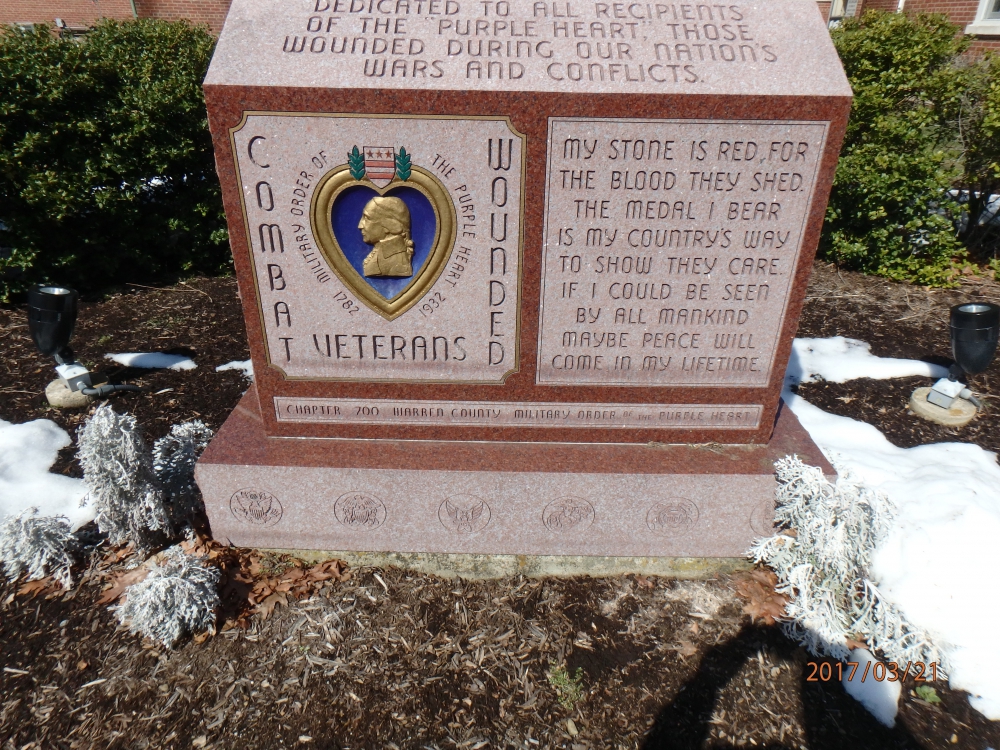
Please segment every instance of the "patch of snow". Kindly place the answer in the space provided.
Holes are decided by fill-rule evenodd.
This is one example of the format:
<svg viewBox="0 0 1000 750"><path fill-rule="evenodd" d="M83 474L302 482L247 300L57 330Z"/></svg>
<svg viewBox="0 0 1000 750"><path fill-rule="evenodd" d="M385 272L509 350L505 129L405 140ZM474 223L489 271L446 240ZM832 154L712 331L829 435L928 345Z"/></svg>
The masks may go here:
<svg viewBox="0 0 1000 750"><path fill-rule="evenodd" d="M248 360L244 361L232 361L216 367L216 372L235 370L241 371L244 377L251 381L254 381L254 376L252 364L252 360Z"/></svg>
<svg viewBox="0 0 1000 750"><path fill-rule="evenodd" d="M995 548L1000 536L1000 467L994 454L969 443L938 443L906 449L895 446L874 426L822 411L786 388L781 396L827 457L844 467L869 488L885 493L898 508L888 533L873 555L871 572L881 594L915 626L927 632L944 654L951 688L969 691L971 705L992 720L1000 720L1000 651L995 644L995 627L1000 618L1000 598L994 594L1000 575L1000 557ZM825 377L838 372L836 346L812 346L810 371ZM893 372L892 366L880 371Z"/></svg>
<svg viewBox="0 0 1000 750"><path fill-rule="evenodd" d="M875 665L879 663L867 650L858 648L851 652L849 662L859 664L852 674L852 667L844 667L842 683L846 691L863 705L879 722L890 728L894 726L898 708L898 702L901 692L900 681L876 680L873 675Z"/></svg>
<svg viewBox="0 0 1000 750"><path fill-rule="evenodd" d="M947 377L949 371L945 367L921 361L878 357L871 354L870 345L858 340L838 336L829 338L797 338L793 340L792 350L786 374L786 387L804 382L823 381L841 383L858 378L884 379L913 376L926 376L936 378Z"/></svg>
<svg viewBox="0 0 1000 750"><path fill-rule="evenodd" d="M48 472L55 461L59 450L71 445L72 441L68 433L50 420L40 419L21 424L12 424L0 419L0 521L20 513L31 506L37 507L41 516L66 516L74 531L95 518L94 507L81 504L89 491L82 480Z"/></svg>
<svg viewBox="0 0 1000 750"><path fill-rule="evenodd" d="M175 355L156 352L148 353L135 352L131 353L106 353L105 358L127 367L150 369L193 370L198 366L191 358L181 355Z"/></svg>

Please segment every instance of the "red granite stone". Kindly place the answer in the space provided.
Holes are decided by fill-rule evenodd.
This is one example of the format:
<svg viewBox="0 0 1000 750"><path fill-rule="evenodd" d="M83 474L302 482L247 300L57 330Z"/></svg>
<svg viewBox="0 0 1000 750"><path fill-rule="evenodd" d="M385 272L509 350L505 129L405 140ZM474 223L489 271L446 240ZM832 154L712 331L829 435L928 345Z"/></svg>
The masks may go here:
<svg viewBox="0 0 1000 750"><path fill-rule="evenodd" d="M831 476L835 473L789 409L780 406L771 441L766 445L721 445L609 444L382 440L276 437L265 434L256 391L251 388L198 462L196 477L205 497L214 537L237 545L275 548L524 554L636 556L742 556L754 538L771 532L774 506L774 460L793 453ZM448 513L447 500L458 512L484 508L479 517L464 527ZM562 513L554 522L553 509Z"/></svg>
<svg viewBox="0 0 1000 750"><path fill-rule="evenodd" d="M238 544L300 548L527 554L739 556L773 519L774 460L791 453L833 472L791 413L781 408L780 393L850 109L851 91L816 5L792 0L713 5L632 3L306 0L234 0L204 84L256 382L197 465L214 535Z"/></svg>
<svg viewBox="0 0 1000 750"><path fill-rule="evenodd" d="M281 12L265 3L235 2L205 86L211 124L252 355L266 434L286 436L524 441L764 443L769 439L777 408L781 383L801 308L850 107L850 90L816 9L790 1L732 6L744 23L733 22L731 32L772 40L778 59L770 68L759 41L752 42L756 62L726 66L720 61L692 66L701 78L697 84L605 83L571 87L550 79L529 64L521 80L473 81L446 66L442 79L366 78L360 74L361 57L281 53L282 39L316 26L321 14ZM417 129L426 117L508 118L509 128L523 135L524 163L517 365L501 382L463 382L461 376L447 375L442 382L415 382L391 372L383 380L370 373L357 377L306 368L289 377L277 339L266 345L265 322L272 323L272 293L259 287L266 279L259 259L265 237L249 236L244 203L258 177L247 174L241 187L234 148L248 113L317 113L355 116L406 116ZM706 132L723 132L730 123L819 124L826 130L817 159L811 198L804 213L796 254L745 252L756 260L779 256L787 293L775 299L766 325L755 330L768 338L769 368L752 383L686 385L684 377L673 375L652 385L637 377L629 381L546 383L538 362L542 287L549 132L553 118L600 118L601 122L644 119L701 123ZM373 399L484 403L603 404L626 408L630 405L754 406L752 429L724 429L697 421L664 428L622 426L524 427L512 424L396 423L278 421L273 398L353 400L351 406ZM309 325L315 315L310 308L305 326L286 344L314 360L322 344L310 341L310 333L329 329ZM710 301L699 306L722 306L723 282L735 280L717 273ZM288 213L278 217L285 232L287 256L295 251ZM345 160L348 146L330 145L331 166ZM279 300L291 306L290 325L301 326L293 295ZM694 6L669 5L672 14L709 13ZM658 58L668 52L648 47L634 57ZM417 314L412 310L384 330L394 331ZM670 22L656 29L663 39L672 39ZM445 43L422 32L425 47ZM271 140L259 142L261 154L278 136L264 130ZM557 338L565 320L549 324ZM342 35L351 17L336 21ZM528 19L535 11L516 5ZM272 200L288 202L275 191ZM325 134L317 142L336 140ZM418 155L429 165L430 154Z"/></svg>

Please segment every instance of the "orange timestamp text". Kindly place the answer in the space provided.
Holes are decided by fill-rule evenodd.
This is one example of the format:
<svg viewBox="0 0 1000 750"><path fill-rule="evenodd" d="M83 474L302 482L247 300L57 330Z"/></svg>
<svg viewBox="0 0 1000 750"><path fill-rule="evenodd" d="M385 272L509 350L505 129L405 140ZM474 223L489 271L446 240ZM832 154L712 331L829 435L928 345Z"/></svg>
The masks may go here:
<svg viewBox="0 0 1000 750"><path fill-rule="evenodd" d="M892 662L868 661L859 676L864 683L869 677L877 682L886 681L892 682L905 680L909 675L916 681L934 681L938 679L937 672L938 664L934 662L907 662L905 666ZM846 679L851 682L859 672L861 666L860 662L823 662L807 662L806 667L811 670L807 676L805 681L816 682L828 682L835 678L839 681Z"/></svg>

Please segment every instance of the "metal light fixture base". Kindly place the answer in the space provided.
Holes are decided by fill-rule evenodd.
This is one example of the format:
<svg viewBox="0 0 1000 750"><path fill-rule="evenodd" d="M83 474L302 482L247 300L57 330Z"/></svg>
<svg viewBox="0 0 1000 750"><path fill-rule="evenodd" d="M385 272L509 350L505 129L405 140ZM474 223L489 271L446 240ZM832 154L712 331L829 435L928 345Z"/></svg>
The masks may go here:
<svg viewBox="0 0 1000 750"><path fill-rule="evenodd" d="M77 362L70 362L57 365L55 369L61 382L65 385L68 390L75 392L92 385L91 373L82 365Z"/></svg>

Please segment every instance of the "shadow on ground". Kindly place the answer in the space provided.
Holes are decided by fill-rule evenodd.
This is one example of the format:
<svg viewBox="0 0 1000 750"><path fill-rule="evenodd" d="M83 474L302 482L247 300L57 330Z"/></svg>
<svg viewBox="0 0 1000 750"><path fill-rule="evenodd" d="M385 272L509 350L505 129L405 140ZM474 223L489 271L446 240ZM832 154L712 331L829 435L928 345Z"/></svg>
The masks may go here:
<svg viewBox="0 0 1000 750"><path fill-rule="evenodd" d="M683 687L675 700L661 709L643 745L643 750L692 750L704 748L757 747L769 750L790 750L799 747L799 742L791 739L749 743L746 738L759 735L749 732L738 738L721 738L713 730L713 715L726 705L725 689L734 679L747 662L756 661L758 653L766 653L770 662L795 663L799 673L801 723L805 733L805 746L812 750L834 750L870 748L876 750L923 748L899 721L891 731L881 724L835 682L810 682L805 679L813 670L805 667L809 658L774 627L746 626L734 638L707 651L696 674ZM771 696L760 696L760 714L768 713L766 705Z"/></svg>

